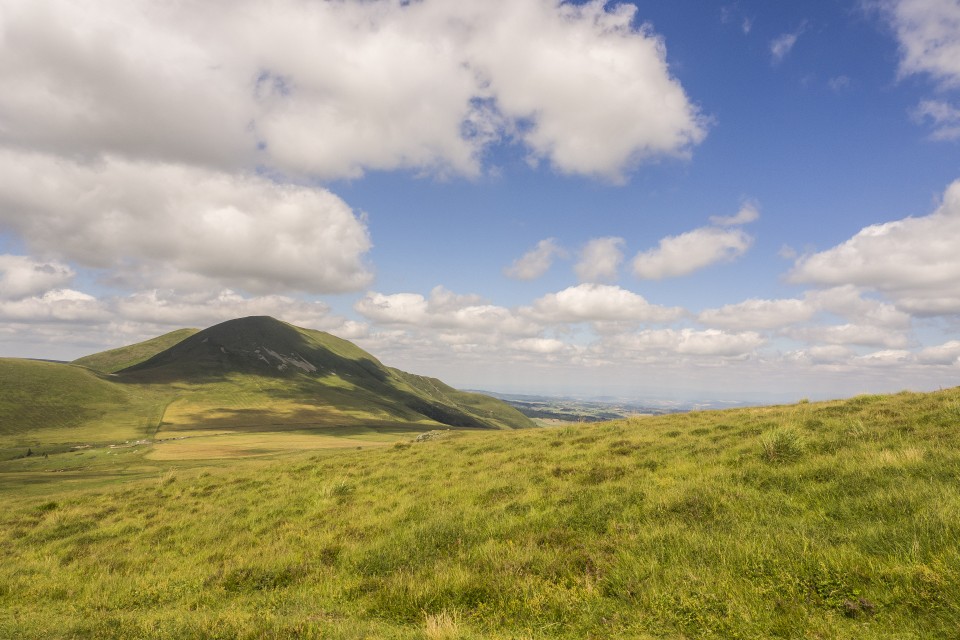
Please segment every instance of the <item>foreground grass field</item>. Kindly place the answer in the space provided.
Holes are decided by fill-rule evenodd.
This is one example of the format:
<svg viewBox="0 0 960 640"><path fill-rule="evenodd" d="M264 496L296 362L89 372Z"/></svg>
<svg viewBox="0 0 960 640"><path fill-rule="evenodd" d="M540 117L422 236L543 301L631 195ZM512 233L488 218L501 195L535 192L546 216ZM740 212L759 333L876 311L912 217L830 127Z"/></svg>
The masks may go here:
<svg viewBox="0 0 960 640"><path fill-rule="evenodd" d="M847 401L633 419L606 424L506 432L441 431L420 442L404 436L392 445L220 460L163 460L154 446L67 452L5 461L0 480L0 637L33 638L700 638L957 638L960 626L960 389L933 393L859 397ZM71 457L88 461L57 473Z"/></svg>

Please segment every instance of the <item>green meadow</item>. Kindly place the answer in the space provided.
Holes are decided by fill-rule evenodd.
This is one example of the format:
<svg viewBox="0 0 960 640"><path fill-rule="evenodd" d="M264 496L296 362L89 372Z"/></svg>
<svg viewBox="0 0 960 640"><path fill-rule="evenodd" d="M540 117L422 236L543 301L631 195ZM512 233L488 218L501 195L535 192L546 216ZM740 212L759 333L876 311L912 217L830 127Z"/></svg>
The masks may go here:
<svg viewBox="0 0 960 640"><path fill-rule="evenodd" d="M0 638L377 638L416 639L491 638L960 638L960 389L933 393L863 396L844 401L636 418L605 423L502 431L375 423L323 434L291 425L270 436L238 428L178 429L174 439L122 446L106 443L79 449L34 447L30 457L18 449L28 436L5 433L0 484ZM133 386L118 401L100 377L71 372L84 393L111 405L150 407L160 397ZM50 405L51 432L64 435L97 419ZM131 434L150 426L130 423ZM222 450L232 437L237 452Z"/></svg>

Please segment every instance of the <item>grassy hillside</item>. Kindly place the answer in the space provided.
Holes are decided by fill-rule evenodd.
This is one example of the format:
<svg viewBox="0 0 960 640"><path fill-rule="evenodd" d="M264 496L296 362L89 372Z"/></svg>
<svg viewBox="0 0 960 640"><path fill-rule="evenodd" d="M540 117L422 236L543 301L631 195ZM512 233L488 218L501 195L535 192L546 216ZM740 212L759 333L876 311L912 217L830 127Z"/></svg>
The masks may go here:
<svg viewBox="0 0 960 640"><path fill-rule="evenodd" d="M315 452L211 464L154 462L154 471L143 470L145 450L114 456L113 464L143 478L107 485L82 471L54 474L43 470L76 453L7 462L0 488L0 637L43 638L613 638L955 638L960 632L960 389L936 393L857 397L849 401L674 415L549 429L489 432L449 431L379 449ZM11 477L56 477L50 484L17 485Z"/></svg>
<svg viewBox="0 0 960 640"><path fill-rule="evenodd" d="M165 395L149 388L135 388L117 384L108 377L85 368L64 364L7 358L0 358L0 458L13 451L40 445L111 441L146 437L151 428L155 428L162 412Z"/></svg>
<svg viewBox="0 0 960 640"><path fill-rule="evenodd" d="M73 361L72 364L83 366L105 373L113 373L140 363L173 346L198 332L197 329L188 328L176 330L149 340L83 357Z"/></svg>

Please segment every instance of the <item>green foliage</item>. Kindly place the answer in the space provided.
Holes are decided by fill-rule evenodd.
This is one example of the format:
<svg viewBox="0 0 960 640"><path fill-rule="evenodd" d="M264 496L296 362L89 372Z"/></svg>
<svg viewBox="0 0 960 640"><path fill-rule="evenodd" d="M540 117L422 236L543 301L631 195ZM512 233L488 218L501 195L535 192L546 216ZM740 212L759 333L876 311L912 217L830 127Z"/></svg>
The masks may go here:
<svg viewBox="0 0 960 640"><path fill-rule="evenodd" d="M33 484L42 472L0 472L0 637L35 638L665 638L951 638L960 630L960 435L955 417L960 389L928 394L873 396L848 401L651 417L551 429L485 432L453 430L441 437L375 449L296 453L270 458L155 464L152 469L121 465L120 456L68 451L50 454L51 467L75 456L90 467L68 472L47 472L47 484Z"/></svg>

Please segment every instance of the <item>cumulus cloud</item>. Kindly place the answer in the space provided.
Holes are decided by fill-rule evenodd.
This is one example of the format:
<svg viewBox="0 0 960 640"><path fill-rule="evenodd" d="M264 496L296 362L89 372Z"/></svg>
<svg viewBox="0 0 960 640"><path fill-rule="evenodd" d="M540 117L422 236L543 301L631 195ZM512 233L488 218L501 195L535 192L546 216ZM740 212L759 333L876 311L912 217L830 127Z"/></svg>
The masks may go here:
<svg viewBox="0 0 960 640"><path fill-rule="evenodd" d="M931 215L915 218L911 217L866 227L844 243L825 251L801 257L788 276L791 281L829 286L850 285L881 292L889 296L900 310L916 315L944 315L960 313L960 254L957 250L955 239L960 236L960 179L947 188L941 205Z"/></svg>
<svg viewBox="0 0 960 640"><path fill-rule="evenodd" d="M52 289L68 285L75 276L75 271L67 265L56 261L39 261L27 256L11 255L0 255L0 299L17 299L44 293Z"/></svg>
<svg viewBox="0 0 960 640"><path fill-rule="evenodd" d="M917 355L918 361L924 364L945 365L953 365L960 364L960 341L956 340L951 340L939 345L928 347L921 350Z"/></svg>
<svg viewBox="0 0 960 640"><path fill-rule="evenodd" d="M483 152L490 144L506 139L524 144L532 160L544 160L560 171L617 180L640 159L685 154L706 135L704 122L667 66L664 42L648 28L634 26L636 8L629 4L562 4L552 1L466 0L454 3L437 0L312 3L290 0L195 4L110 0L82 6L67 0L13 0L0 9L5 36L0 42L0 144L72 156L105 154L233 168L260 163L286 172L328 178L355 177L367 170L413 169L474 175L480 172Z"/></svg>
<svg viewBox="0 0 960 640"><path fill-rule="evenodd" d="M642 279L659 279L686 275L713 264L732 261L744 254L752 243L752 237L740 229L726 229L714 227L703 227L675 236L670 236L661 240L658 247L640 253L634 258L633 269L635 276Z"/></svg>
<svg viewBox="0 0 960 640"><path fill-rule="evenodd" d="M516 260L508 267L504 268L503 273L508 277L519 280L532 280L540 277L546 273L552 265L555 258L567 256L566 252L557 242L555 238L548 238L538 242L535 247Z"/></svg>
<svg viewBox="0 0 960 640"><path fill-rule="evenodd" d="M354 305L354 309L369 320L385 325L404 325L422 328L444 328L483 332L494 331L518 335L535 333L537 329L527 321L517 317L507 308L485 303L477 296L459 296L441 286L433 288L429 297L414 293L384 294L370 291Z"/></svg>
<svg viewBox="0 0 960 640"><path fill-rule="evenodd" d="M931 138L935 140L948 141L960 140L960 109L947 102L940 100L923 100L913 112L914 120L931 123L933 130Z"/></svg>
<svg viewBox="0 0 960 640"><path fill-rule="evenodd" d="M603 237L590 240L581 250L579 254L579 259L574 268L576 275L581 282L603 282L617 279L619 267L623 259L623 253L622 249L624 242L623 238L613 237Z"/></svg>
<svg viewBox="0 0 960 640"><path fill-rule="evenodd" d="M228 289L213 292L181 293L170 290L148 290L105 300L117 317L125 322L183 327L188 326L203 328L233 318L257 315L269 315L300 326L317 329L335 329L346 323L342 318L331 315L329 307L321 302L300 300L283 295L269 295L248 297Z"/></svg>
<svg viewBox="0 0 960 640"><path fill-rule="evenodd" d="M765 343L767 339L755 332L730 333L715 329L699 330L685 329L649 329L630 334L621 334L608 340L608 348L623 349L642 353L665 354L675 354L692 356L740 357L750 354Z"/></svg>
<svg viewBox="0 0 960 640"><path fill-rule="evenodd" d="M548 323L583 322L651 322L656 323L673 321L683 315L683 309L665 307L649 303L642 296L616 286L591 283L585 283L543 296L535 301L532 306L520 310L523 315Z"/></svg>
<svg viewBox="0 0 960 640"><path fill-rule="evenodd" d="M907 335L899 331L893 331L883 327L848 323L840 325L814 326L796 328L789 330L789 335L795 339L815 344L873 346L880 346L892 348L901 348L909 346L911 342Z"/></svg>
<svg viewBox="0 0 960 640"><path fill-rule="evenodd" d="M698 314L697 320L706 325L728 329L775 329L810 320L818 310L807 301L798 299L765 300L761 299L750 299L739 303L726 305L716 309L707 309Z"/></svg>
<svg viewBox="0 0 960 640"><path fill-rule="evenodd" d="M901 54L900 71L902 75L922 73L928 74L946 86L960 86L960 5L954 0L884 0L882 4L899 41Z"/></svg>
<svg viewBox="0 0 960 640"><path fill-rule="evenodd" d="M553 338L524 338L510 343L510 347L517 350L536 354L551 355L562 353L568 353L573 350L572 346L560 340Z"/></svg>
<svg viewBox="0 0 960 640"><path fill-rule="evenodd" d="M38 295L11 300L0 300L0 320L13 323L44 323L57 322L87 324L97 322L106 322L109 318L109 311L99 300L85 293L69 289L54 289Z"/></svg>
<svg viewBox="0 0 960 640"><path fill-rule="evenodd" d="M231 290L185 293L168 290L146 290L123 295L110 295L97 298L85 292L56 288L38 294L11 300L0 299L0 321L7 336L0 335L6 355L13 353L35 357L74 357L147 339L176 328L189 327L203 328L233 318L254 315L270 315L299 326L328 331L350 340L367 334L367 325L332 314L327 304L279 295L245 296Z"/></svg>
<svg viewBox="0 0 960 640"><path fill-rule="evenodd" d="M911 323L910 316L889 303L864 296L861 290L848 285L831 289L808 291L803 298L774 300L752 299L739 303L702 311L696 318L704 324L729 330L779 330L780 335L813 345L813 349L825 346L881 346L891 348L903 348L913 343L908 333ZM797 357L809 359L812 349L796 353Z"/></svg>
<svg viewBox="0 0 960 640"><path fill-rule="evenodd" d="M372 276L362 258L371 245L366 226L341 199L324 189L279 184L252 174L233 174L176 164L134 162L116 158L90 163L71 162L40 154L19 154L0 150L0 223L18 232L32 249L54 254L88 267L150 272L156 270L188 273L252 292L291 290L326 293L355 290L368 284Z"/></svg>

